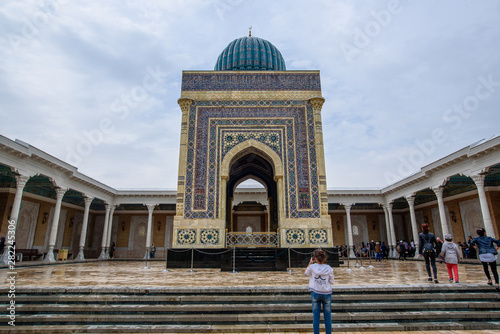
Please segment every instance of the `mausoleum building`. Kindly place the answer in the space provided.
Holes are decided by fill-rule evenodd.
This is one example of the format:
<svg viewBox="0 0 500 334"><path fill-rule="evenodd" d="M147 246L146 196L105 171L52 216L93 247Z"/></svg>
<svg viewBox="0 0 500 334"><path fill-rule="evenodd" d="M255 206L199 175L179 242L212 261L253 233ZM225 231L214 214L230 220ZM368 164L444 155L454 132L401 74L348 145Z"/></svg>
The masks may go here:
<svg viewBox="0 0 500 334"><path fill-rule="evenodd" d="M181 248L269 247L302 248L344 246L358 246L372 240L385 242L394 254L397 240L418 241L419 226L425 221L439 237L452 232L457 243L475 235L476 228L484 227L488 235L498 238L500 223L500 136L477 142L421 168L419 172L381 189L339 189L327 184L321 117L324 102L319 71L289 71L280 52L270 41L250 36L235 39L222 51L212 71L183 71L179 103L182 115L177 190L117 190L80 173L77 168L27 143L0 136L0 236L6 236L10 228L16 230L16 249L35 250L34 256L45 253L44 261L54 262L59 249L67 249L74 259L108 258L111 244L116 243L115 258L141 258L149 256L149 249L154 241L158 257L164 256L166 249ZM237 188L240 184L250 179L263 186L254 188Z"/></svg>

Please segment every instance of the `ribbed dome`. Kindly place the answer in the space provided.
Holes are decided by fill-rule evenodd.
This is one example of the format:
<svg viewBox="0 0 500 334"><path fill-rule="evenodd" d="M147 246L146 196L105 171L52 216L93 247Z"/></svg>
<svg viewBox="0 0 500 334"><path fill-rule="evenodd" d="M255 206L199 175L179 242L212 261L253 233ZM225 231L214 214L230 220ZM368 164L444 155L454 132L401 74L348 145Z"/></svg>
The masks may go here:
<svg viewBox="0 0 500 334"><path fill-rule="evenodd" d="M260 38L248 36L250 37L241 37L231 42L222 52L219 56L215 66L214 70L266 70L279 71L286 70L285 62L279 50L272 44L268 41Z"/></svg>

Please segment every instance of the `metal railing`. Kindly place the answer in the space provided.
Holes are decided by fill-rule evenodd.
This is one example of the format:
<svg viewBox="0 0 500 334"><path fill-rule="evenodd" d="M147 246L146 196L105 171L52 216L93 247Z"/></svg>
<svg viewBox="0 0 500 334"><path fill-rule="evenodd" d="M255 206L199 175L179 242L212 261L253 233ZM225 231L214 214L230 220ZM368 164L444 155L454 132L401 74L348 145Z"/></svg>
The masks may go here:
<svg viewBox="0 0 500 334"><path fill-rule="evenodd" d="M279 231L275 232L226 232L226 247L279 247Z"/></svg>

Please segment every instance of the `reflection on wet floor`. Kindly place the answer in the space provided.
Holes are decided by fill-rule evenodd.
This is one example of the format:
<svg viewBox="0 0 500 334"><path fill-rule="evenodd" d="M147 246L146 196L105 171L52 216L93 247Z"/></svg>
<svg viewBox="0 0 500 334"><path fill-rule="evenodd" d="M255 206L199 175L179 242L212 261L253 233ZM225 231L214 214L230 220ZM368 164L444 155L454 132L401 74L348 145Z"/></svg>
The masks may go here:
<svg viewBox="0 0 500 334"><path fill-rule="evenodd" d="M251 286L274 287L299 287L308 285L308 278L303 275L305 268L293 268L292 273L286 272L242 272L238 273L222 272L218 269L200 269L194 268L195 272L191 272L187 269L172 269L168 272L164 272L166 262L154 261L148 263L149 269L144 269L145 261L97 261L99 262L73 263L16 268L16 287L157 287L222 287L226 286L245 287ZM350 269L345 265L334 269L335 285L410 285L435 284L427 282L427 274L424 261L404 261L391 260L380 262L363 263L363 269L351 262ZM473 264L459 264L460 284L486 284L486 279L481 265ZM439 284L448 284L449 280L446 265L437 263ZM1 286L7 286L7 279L10 272L7 268L0 270L0 276Z"/></svg>

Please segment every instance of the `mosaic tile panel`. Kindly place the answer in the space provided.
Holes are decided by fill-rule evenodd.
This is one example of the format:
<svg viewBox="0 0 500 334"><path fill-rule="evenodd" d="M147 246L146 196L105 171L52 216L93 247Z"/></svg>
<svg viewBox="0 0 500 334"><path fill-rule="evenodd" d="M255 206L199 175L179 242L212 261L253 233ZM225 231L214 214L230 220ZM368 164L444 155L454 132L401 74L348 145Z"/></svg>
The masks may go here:
<svg viewBox="0 0 500 334"><path fill-rule="evenodd" d="M205 245L210 244L218 244L220 239L220 234L218 229L201 229L200 234L200 243Z"/></svg>
<svg viewBox="0 0 500 334"><path fill-rule="evenodd" d="M227 153L236 145L250 139L259 141L271 148L282 160L284 175L286 217L297 218L320 218L320 211L313 113L311 105L306 101L260 101L195 101L191 106L189 120L187 158L185 205L184 217L189 219L204 218L218 218L219 174L220 164Z"/></svg>
<svg viewBox="0 0 500 334"><path fill-rule="evenodd" d="M296 90L321 91L320 77L319 72L298 73L228 73L206 72L202 73L184 72L182 80L182 91L246 91L250 90L265 91L277 91Z"/></svg>
<svg viewBox="0 0 500 334"><path fill-rule="evenodd" d="M180 244L187 244L192 245L190 244L195 244L196 240L196 230L192 229L179 229L177 235L177 243Z"/></svg>
<svg viewBox="0 0 500 334"><path fill-rule="evenodd" d="M309 242L312 244L317 244L326 243L328 240L327 233L326 229L310 229L309 232Z"/></svg>
<svg viewBox="0 0 500 334"><path fill-rule="evenodd" d="M286 242L289 244L305 244L305 237L306 235L303 229L287 229L286 232Z"/></svg>

